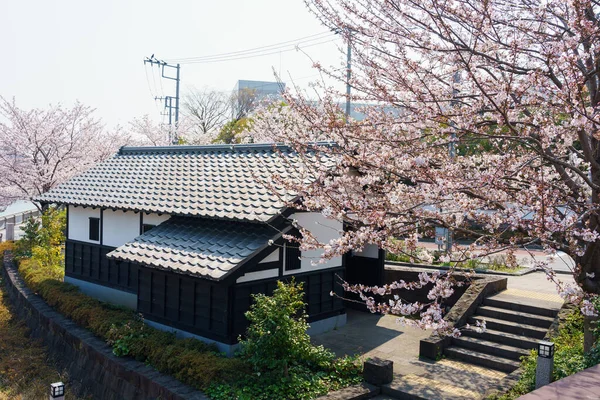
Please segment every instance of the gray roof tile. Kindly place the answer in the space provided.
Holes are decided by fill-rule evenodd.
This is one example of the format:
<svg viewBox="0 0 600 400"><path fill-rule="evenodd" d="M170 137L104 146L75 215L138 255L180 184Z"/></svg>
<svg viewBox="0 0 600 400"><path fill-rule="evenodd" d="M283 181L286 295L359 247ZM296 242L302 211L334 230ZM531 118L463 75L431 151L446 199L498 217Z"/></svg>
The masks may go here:
<svg viewBox="0 0 600 400"><path fill-rule="evenodd" d="M270 181L274 174L298 176L292 167L298 158L297 154L285 146L263 145L234 145L188 146L122 148L118 154L63 184L36 198L37 201L162 213L259 222L266 222L279 214L287 201L293 199L294 194L281 190L282 199L275 195L263 184ZM313 156L315 161L328 162L324 155Z"/></svg>
<svg viewBox="0 0 600 400"><path fill-rule="evenodd" d="M267 245L269 240L276 238L282 234L265 224L261 224L186 217L173 217L109 253L107 257L113 259L141 263L151 267L212 279L219 280L235 269L245 260Z"/></svg>

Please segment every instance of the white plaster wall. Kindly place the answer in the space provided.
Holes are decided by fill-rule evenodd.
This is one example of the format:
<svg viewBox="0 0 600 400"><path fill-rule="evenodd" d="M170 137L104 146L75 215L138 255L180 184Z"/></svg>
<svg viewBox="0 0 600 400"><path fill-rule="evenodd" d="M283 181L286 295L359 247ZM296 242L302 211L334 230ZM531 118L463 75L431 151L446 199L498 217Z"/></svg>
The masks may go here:
<svg viewBox="0 0 600 400"><path fill-rule="evenodd" d="M263 271L249 272L245 274L236 280L237 283L239 283L259 280L278 277L279 273L279 268L265 270Z"/></svg>
<svg viewBox="0 0 600 400"><path fill-rule="evenodd" d="M79 287L82 292L101 301L107 302L112 304L119 305L135 310L137 309L137 295L127 292L92 283L67 276L65 276L64 281L70 283Z"/></svg>
<svg viewBox="0 0 600 400"><path fill-rule="evenodd" d="M371 244L364 246L364 247L362 251L353 251L353 255L363 257L369 258L373 258L377 259L378 257L379 248L376 245Z"/></svg>
<svg viewBox="0 0 600 400"><path fill-rule="evenodd" d="M162 215L151 213L153 214L150 214L144 213L143 218L143 223L146 224L158 225L164 222L170 218L170 215L166 214L160 214Z"/></svg>
<svg viewBox="0 0 600 400"><path fill-rule="evenodd" d="M104 210L103 215L103 245L117 247L129 242L140 234L140 214L132 211L110 210Z"/></svg>
<svg viewBox="0 0 600 400"><path fill-rule="evenodd" d="M277 249L275 250L262 260L258 263L262 263L275 262L279 261L279 249Z"/></svg>
<svg viewBox="0 0 600 400"><path fill-rule="evenodd" d="M342 222L332 219L327 218L320 213L314 212L301 212L290 215L290 219L297 221L298 225L309 231L321 244L327 244L331 240L340 237L343 230L343 226ZM300 273L342 266L342 256L332 258L321 264L312 265L312 262L318 262L324 251L320 249L315 250L301 251L301 270L285 271L284 265L284 275Z"/></svg>
<svg viewBox="0 0 600 400"><path fill-rule="evenodd" d="M99 243L99 241L95 241L89 240L89 217L100 218L100 208L86 208L69 205L69 209L68 238L74 240L91 243Z"/></svg>

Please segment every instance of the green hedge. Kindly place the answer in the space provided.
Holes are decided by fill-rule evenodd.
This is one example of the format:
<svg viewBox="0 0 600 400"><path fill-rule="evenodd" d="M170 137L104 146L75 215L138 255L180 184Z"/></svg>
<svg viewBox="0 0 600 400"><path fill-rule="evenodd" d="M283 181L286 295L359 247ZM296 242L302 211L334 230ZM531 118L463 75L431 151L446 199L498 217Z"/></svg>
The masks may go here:
<svg viewBox="0 0 600 400"><path fill-rule="evenodd" d="M33 259L22 259L19 264L19 271L28 287L39 294L48 304L59 312L106 341L113 346L115 354L122 356L130 356L140 361L148 363L161 372L172 375L182 382L201 390L216 382L229 382L240 378L246 372L250 371L249 365L243 360L236 358L227 358L218 353L217 348L194 339L178 339L171 333L160 331L148 326L132 311L123 308L112 306L82 294L76 286L56 280L54 272L42 267Z"/></svg>
<svg viewBox="0 0 600 400"><path fill-rule="evenodd" d="M50 306L106 341L113 346L113 352L119 356L130 356L174 377L184 383L204 391L213 399L268 400L275 398L298 399L310 399L361 381L362 368L355 357L336 358L327 356L327 362L321 365L299 364L290 367L288 377L273 371L257 372L246 357L228 358L219 353L214 345L210 345L195 339L178 339L171 333L160 331L146 325L134 311L103 303L81 293L76 286L56 280L55 271L41 267L37 261L30 259L21 259L19 265L19 271L28 287L39 294Z"/></svg>

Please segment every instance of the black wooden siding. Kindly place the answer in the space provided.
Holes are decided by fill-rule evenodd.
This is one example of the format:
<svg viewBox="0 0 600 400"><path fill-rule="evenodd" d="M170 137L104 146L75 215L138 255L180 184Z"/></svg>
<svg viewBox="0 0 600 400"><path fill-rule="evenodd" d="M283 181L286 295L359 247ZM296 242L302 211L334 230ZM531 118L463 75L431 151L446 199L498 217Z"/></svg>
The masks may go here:
<svg viewBox="0 0 600 400"><path fill-rule="evenodd" d="M67 240L65 246L65 274L70 277L88 281L126 291L136 293L138 280L137 274L139 269L135 264L127 262L119 262L107 259L106 254L115 249L112 247L70 240Z"/></svg>
<svg viewBox="0 0 600 400"><path fill-rule="evenodd" d="M340 278L344 280L344 268L336 268L321 271L317 271L295 275L296 282L303 283L304 293L304 300L307 304L307 312L309 316L309 322L341 314L344 312L344 302L340 298L330 295L331 290L343 297L343 289L340 284ZM244 315L252 302L252 294L264 294L271 295L276 286L277 279L288 283L292 278L290 275L285 277L253 282L248 282L234 285L233 293L232 328L234 337L245 332L248 322Z"/></svg>
<svg viewBox="0 0 600 400"><path fill-rule="evenodd" d="M113 250L113 247L68 240L66 244L66 275L75 278L134 293L138 295L138 309L147 319L203 336L224 343L235 344L239 335L244 333L248 324L244 314L249 308L252 301L251 294L261 293L270 295L276 287L277 280L289 281L293 276L287 276L237 284L233 282L226 284L180 274L158 270L133 263L108 260L105 255ZM330 296L331 290L343 297L343 289L339 283L345 276L345 269L341 267L326 270L295 274L296 281L304 284L305 300L310 322L344 313L344 302L338 298ZM256 264L247 270L261 270L266 267L281 269L281 257L280 261L266 264Z"/></svg>
<svg viewBox="0 0 600 400"><path fill-rule="evenodd" d="M351 255L351 253L344 255L346 268L346 278L349 284L363 284L369 286L381 286L384 282L385 252L380 249L378 253L379 258L371 258ZM366 311L366 308L358 295L351 293L345 293L345 297L350 301L345 302L347 307L363 311Z"/></svg>
<svg viewBox="0 0 600 400"><path fill-rule="evenodd" d="M190 276L161 271L140 266L138 277L139 281L138 304L138 310L148 319L225 343L235 343L235 338L229 335L228 322L228 288L221 284Z"/></svg>

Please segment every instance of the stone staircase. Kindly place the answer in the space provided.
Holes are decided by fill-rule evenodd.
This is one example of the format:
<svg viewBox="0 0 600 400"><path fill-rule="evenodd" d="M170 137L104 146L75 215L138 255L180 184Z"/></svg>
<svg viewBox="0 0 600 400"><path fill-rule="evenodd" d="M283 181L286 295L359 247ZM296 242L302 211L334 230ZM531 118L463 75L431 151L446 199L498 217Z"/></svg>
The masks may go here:
<svg viewBox="0 0 600 400"><path fill-rule="evenodd" d="M508 373L512 372L520 366L520 357L528 354L530 350L536 348L539 340L543 339L558 312L558 308L506 295L501 294L485 299L483 304L468 321L473 326L476 322L486 320L486 330L483 334L468 330L463 332L463 336L452 340L452 344L443 351L448 358L454 359Z"/></svg>

